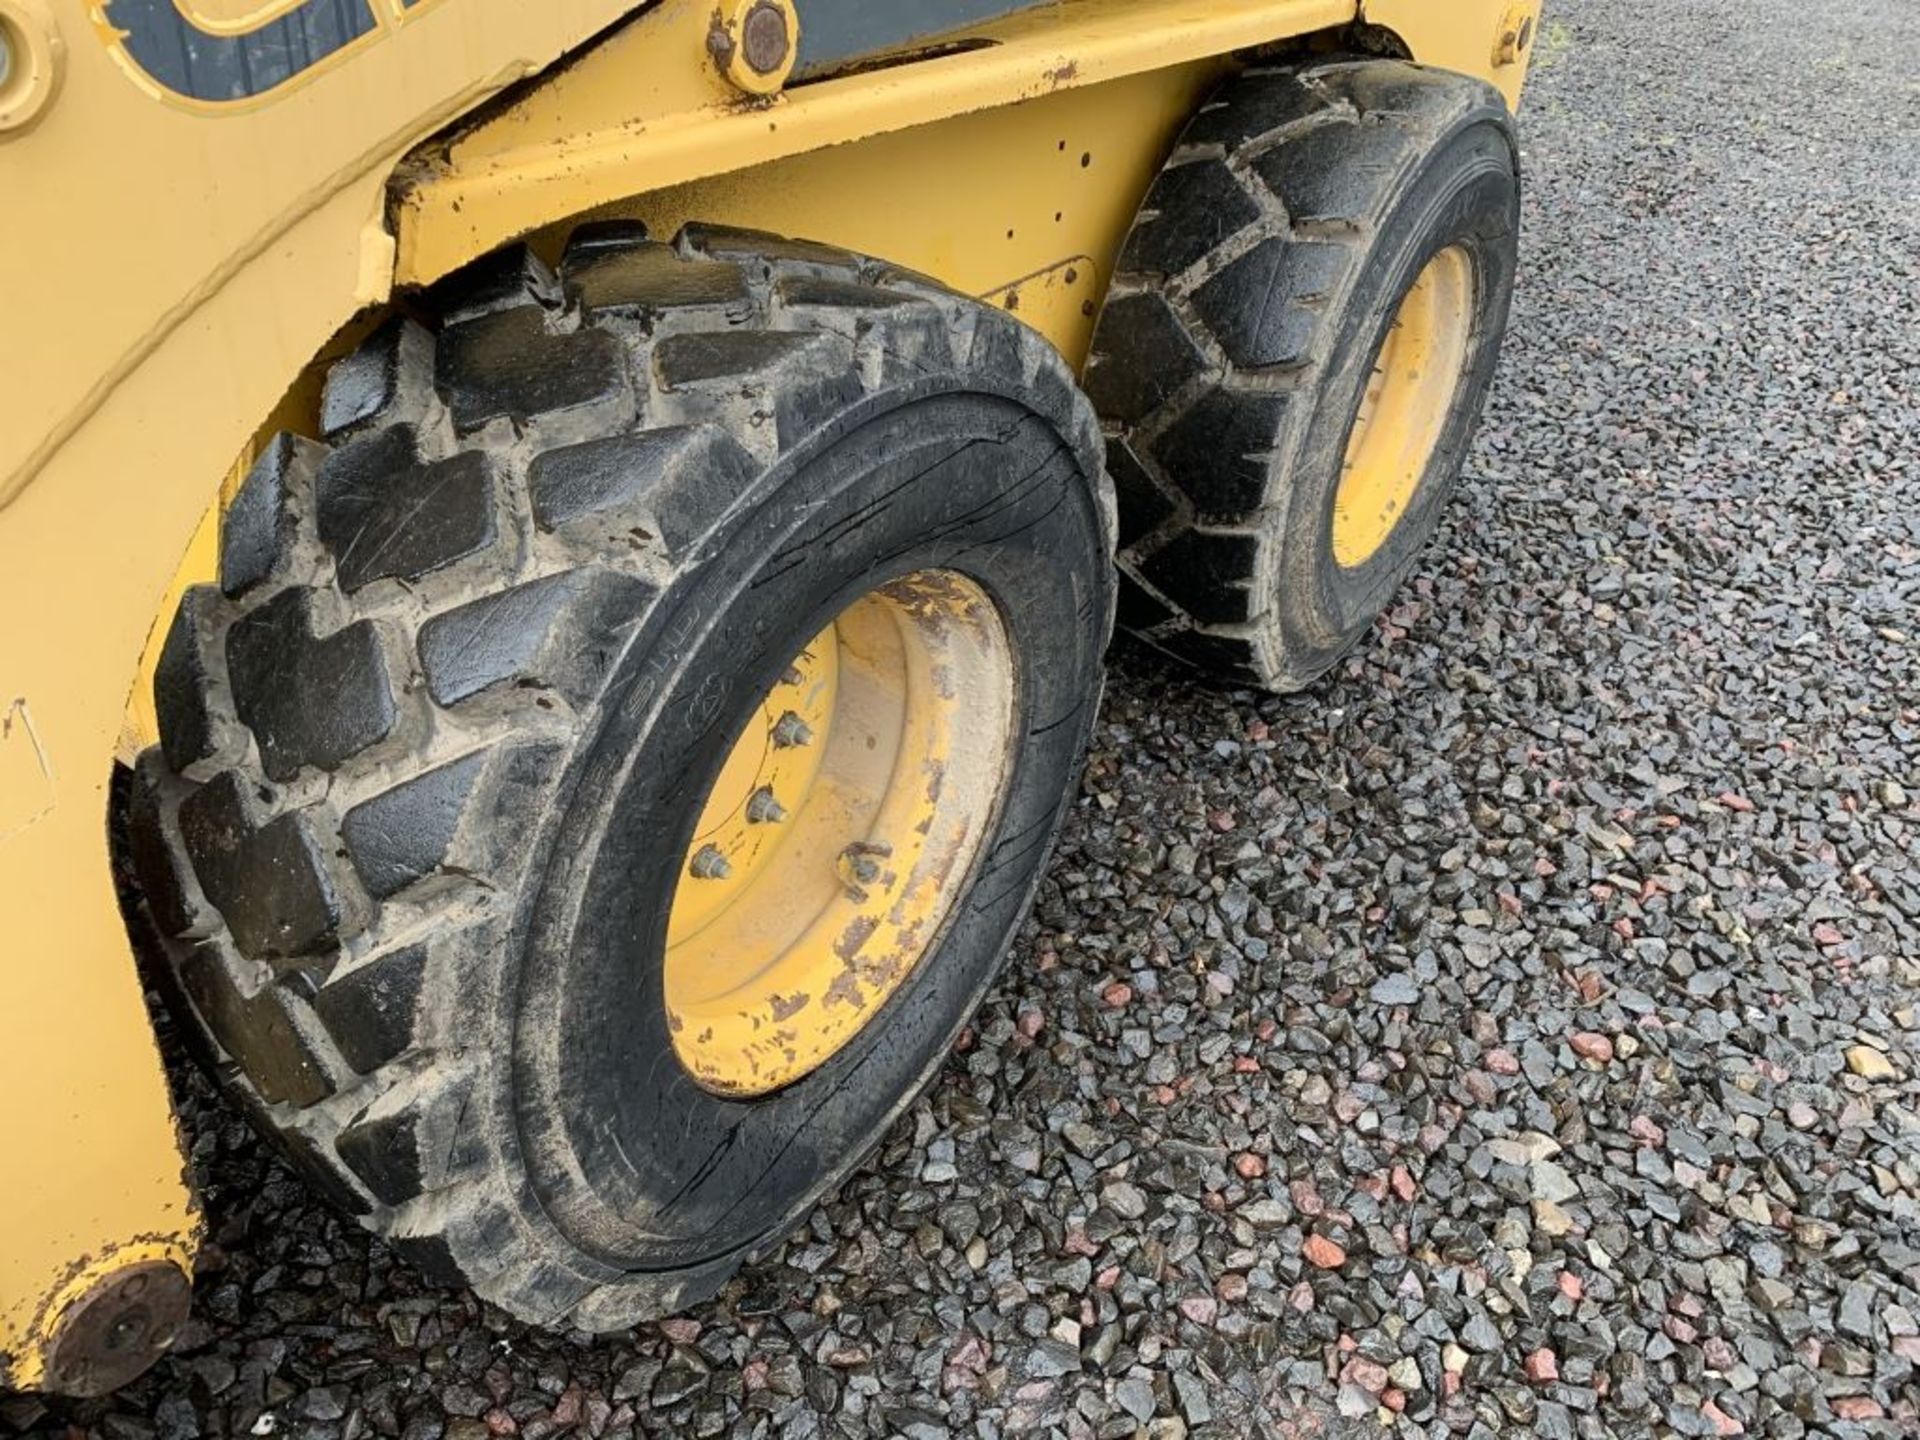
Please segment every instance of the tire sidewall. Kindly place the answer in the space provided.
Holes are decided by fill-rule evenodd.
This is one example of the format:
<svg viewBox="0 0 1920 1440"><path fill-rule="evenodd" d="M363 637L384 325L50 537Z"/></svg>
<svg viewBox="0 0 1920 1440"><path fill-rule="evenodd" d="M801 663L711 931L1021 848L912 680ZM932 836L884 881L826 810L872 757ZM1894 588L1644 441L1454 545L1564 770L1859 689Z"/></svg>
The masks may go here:
<svg viewBox="0 0 1920 1440"><path fill-rule="evenodd" d="M1301 682L1322 671L1358 639L1404 579L1434 531L1473 435L1495 367L1512 294L1518 218L1518 175L1506 117L1477 110L1432 149L1378 225L1377 235L1344 298L1344 318L1334 317L1336 341L1297 453L1279 566L1279 614ZM1335 560L1332 545L1334 506L1348 442L1374 361L1407 291L1434 255L1451 245L1459 245L1469 258L1473 287L1471 327L1460 378L1446 421L1407 508L1377 551L1358 566L1344 567Z"/></svg>
<svg viewBox="0 0 1920 1440"><path fill-rule="evenodd" d="M710 1265L778 1234L869 1149L930 1078L991 982L1038 875L1074 781L1093 713L1112 602L1096 473L1054 425L1013 396L952 389L950 379L873 397L777 464L689 565L609 685L547 845L547 874L523 915L509 1108L532 1199L572 1245L615 1270L658 1272ZM905 982L847 1046L809 1075L768 1097L731 1101L699 1087L673 1054L661 986L666 915L702 800L732 741L790 658L850 602L890 579L924 568L954 568L978 583L995 602L1017 659L1014 763L988 838L944 928ZM962 430L968 441L927 469L920 465Z"/></svg>

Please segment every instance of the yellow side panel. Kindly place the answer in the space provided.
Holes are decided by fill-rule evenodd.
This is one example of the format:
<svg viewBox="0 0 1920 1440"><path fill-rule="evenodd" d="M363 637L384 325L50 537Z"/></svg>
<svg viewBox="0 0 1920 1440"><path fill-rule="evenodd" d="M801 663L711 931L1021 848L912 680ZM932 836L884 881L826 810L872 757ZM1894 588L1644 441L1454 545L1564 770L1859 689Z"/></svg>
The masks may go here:
<svg viewBox="0 0 1920 1440"><path fill-rule="evenodd" d="M700 103L682 80L644 65L645 25L616 35L543 88L450 144L445 154L412 174L398 197L399 279L427 279L483 252L497 235L522 232L597 205L610 193L637 194L997 106L1194 62L1343 24L1356 14L1353 0L1063 0L978 29L995 44L912 64L795 86L768 104L744 105L734 98ZM708 0L667 0L649 23L667 25L712 14Z"/></svg>
<svg viewBox="0 0 1920 1440"><path fill-rule="evenodd" d="M1085 354L1099 297L1144 192L1184 121L1226 67L1206 60L832 148L661 191L609 209L642 217L655 234L668 235L690 219L718 221L834 243L933 275L954 289L1002 304L1042 333L1078 365Z"/></svg>
<svg viewBox="0 0 1920 1440"><path fill-rule="evenodd" d="M250 267L166 338L155 354L153 377L216 377L219 383L121 385L0 516L0 690L32 722L50 792L29 822L0 837L0 909L10 936L0 972L0 1146L10 1168L0 1196L0 1352L12 1356L11 1384L34 1384L55 1298L76 1268L154 1238L185 1260L194 1226L162 1073L111 882L105 822L113 749L137 658L168 577L250 427L240 416L270 414L287 382L339 319L336 307L358 278L360 226L380 202L377 182L341 195L280 243L298 285L271 270ZM262 315L276 315L287 329L254 336L245 365L236 363L235 342Z"/></svg>

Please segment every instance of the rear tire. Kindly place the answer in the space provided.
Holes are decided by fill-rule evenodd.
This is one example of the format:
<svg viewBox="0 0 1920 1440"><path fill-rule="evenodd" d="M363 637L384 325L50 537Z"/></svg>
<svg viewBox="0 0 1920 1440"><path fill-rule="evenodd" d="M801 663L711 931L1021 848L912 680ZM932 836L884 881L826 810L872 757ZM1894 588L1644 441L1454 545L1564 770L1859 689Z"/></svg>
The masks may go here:
<svg viewBox="0 0 1920 1440"><path fill-rule="evenodd" d="M1434 529L1470 441L1498 355L1513 285L1518 219L1517 154L1509 115L1498 93L1479 80L1390 60L1363 60L1301 70L1248 72L1227 84L1193 121L1148 195L1126 247L1094 338L1086 385L1103 419L1121 511L1121 624L1159 648L1221 679L1287 692L1311 683L1354 643L1389 600ZM1342 526L1342 478L1373 369L1416 281L1462 273L1452 385L1431 404L1433 422L1403 483L1384 487L1368 523Z"/></svg>
<svg viewBox="0 0 1920 1440"><path fill-rule="evenodd" d="M136 767L129 845L183 1018L203 1028L225 1080L320 1186L427 1271L536 1322L613 1329L708 1295L854 1165L933 1074L990 981L1048 856L1094 715L1112 609L1112 515L1092 412L1047 344L1000 313L849 253L746 233L691 226L669 247L618 224L580 229L556 274L519 248L472 266L425 297L436 327L397 318L329 373L319 442L279 436L241 489L224 528L219 582L184 598L155 680L163 740ZM861 596L926 571L954 571L994 603L1012 661L1012 752L966 884L898 988L841 1049L763 1095L718 1094L678 1060L661 981L665 924L708 786L788 661Z"/></svg>

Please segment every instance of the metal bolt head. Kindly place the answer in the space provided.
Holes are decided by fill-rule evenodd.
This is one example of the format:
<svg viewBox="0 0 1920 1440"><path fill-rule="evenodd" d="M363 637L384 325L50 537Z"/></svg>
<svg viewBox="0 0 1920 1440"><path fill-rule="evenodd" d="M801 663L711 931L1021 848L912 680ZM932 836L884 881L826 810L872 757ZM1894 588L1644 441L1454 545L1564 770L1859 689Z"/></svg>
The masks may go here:
<svg viewBox="0 0 1920 1440"><path fill-rule="evenodd" d="M724 71L732 64L736 47L732 36L720 15L716 13L709 31L706 43L708 52L716 65Z"/></svg>
<svg viewBox="0 0 1920 1440"><path fill-rule="evenodd" d="M810 727L794 711L786 711L776 721L771 733L773 744L778 748L788 748L803 747L811 743L814 735Z"/></svg>
<svg viewBox="0 0 1920 1440"><path fill-rule="evenodd" d="M80 1297L68 1305L47 1345L45 1370L39 1387L51 1393L79 1397L99 1396L128 1382L151 1364L170 1345L187 1317L192 1285L185 1272L170 1261L144 1261L108 1273L91 1284Z"/></svg>
<svg viewBox="0 0 1920 1440"><path fill-rule="evenodd" d="M770 786L762 786L754 791L747 802L746 817L750 823L779 823L787 817L787 813L777 800Z"/></svg>
<svg viewBox="0 0 1920 1440"><path fill-rule="evenodd" d="M1518 63L1533 39L1534 15L1538 0L1516 0L1507 9L1495 33L1492 60L1496 68Z"/></svg>
<svg viewBox="0 0 1920 1440"><path fill-rule="evenodd" d="M879 865L866 851L864 846L856 842L845 847L838 857L838 867L842 881L857 901L864 902L868 896L862 887L876 881L880 874Z"/></svg>
<svg viewBox="0 0 1920 1440"><path fill-rule="evenodd" d="M772 75L784 65L787 59L790 42L787 20L783 11L769 0L761 0L745 16L741 26L741 49L746 65L760 75Z"/></svg>
<svg viewBox="0 0 1920 1440"><path fill-rule="evenodd" d="M695 879L724 879L731 875L731 865L716 846L707 843L694 855L689 865L689 872Z"/></svg>

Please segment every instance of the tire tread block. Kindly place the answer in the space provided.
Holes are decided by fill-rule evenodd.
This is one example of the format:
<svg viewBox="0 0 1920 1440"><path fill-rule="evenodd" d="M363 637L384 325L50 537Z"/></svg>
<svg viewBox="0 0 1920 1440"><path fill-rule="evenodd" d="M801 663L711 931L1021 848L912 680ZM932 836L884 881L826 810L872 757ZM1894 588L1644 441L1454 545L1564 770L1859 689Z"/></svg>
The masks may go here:
<svg viewBox="0 0 1920 1440"><path fill-rule="evenodd" d="M486 762L486 752L477 752L430 771L358 804L343 817L342 837L355 870L370 894L384 900L438 870L446 861L467 805Z"/></svg>
<svg viewBox="0 0 1920 1440"><path fill-rule="evenodd" d="M1247 587L1257 563L1258 541L1250 534L1220 534L1188 530L1178 534L1138 564L1143 577L1199 624L1240 623L1252 618L1252 598Z"/></svg>
<svg viewBox="0 0 1920 1440"><path fill-rule="evenodd" d="M809 265L858 274L865 268L861 257L836 246L804 240L796 240L756 229L703 222L690 222L680 230L676 244L685 253L735 261L770 265L783 263Z"/></svg>
<svg viewBox="0 0 1920 1440"><path fill-rule="evenodd" d="M1251 640L1231 635L1221 635L1198 631L1182 631L1179 636L1179 654L1190 663L1203 666L1208 672L1226 681L1253 684L1264 684L1254 645Z"/></svg>
<svg viewBox="0 0 1920 1440"><path fill-rule="evenodd" d="M312 1008L346 1063L360 1075L370 1075L406 1052L413 1045L428 963L428 947L418 943L375 958L330 981L311 998Z"/></svg>
<svg viewBox="0 0 1920 1440"><path fill-rule="evenodd" d="M1216 387L1200 396L1153 442L1152 453L1164 472L1203 516L1242 518L1266 502L1275 470L1274 450L1279 443L1291 403L1287 395L1269 392L1238 392Z"/></svg>
<svg viewBox="0 0 1920 1440"><path fill-rule="evenodd" d="M560 269L563 282L570 267L590 257L627 250L644 244L648 241L650 232L644 221L627 218L610 218L578 224L569 233L561 256Z"/></svg>
<svg viewBox="0 0 1920 1440"><path fill-rule="evenodd" d="M468 1124L469 1077L441 1061L426 1070L403 1079L339 1131L334 1146L344 1164L378 1201L391 1207L403 1206L431 1191L440 1189L483 1158Z"/></svg>
<svg viewBox="0 0 1920 1440"><path fill-rule="evenodd" d="M128 854L142 898L159 933L169 939L198 933L203 922L189 896L175 841L166 831L163 771L168 765L157 746L143 753L134 766L128 801Z"/></svg>
<svg viewBox="0 0 1920 1440"><path fill-rule="evenodd" d="M1139 633L1147 632L1178 618L1177 613L1148 590L1130 574L1122 570L1116 618L1119 624L1128 631Z"/></svg>
<svg viewBox="0 0 1920 1440"><path fill-rule="evenodd" d="M1182 146L1219 145L1232 152L1307 120L1324 115L1339 99L1301 76L1253 72L1228 83L1200 111L1182 136Z"/></svg>
<svg viewBox="0 0 1920 1440"><path fill-rule="evenodd" d="M1263 212L1222 160L1205 158L1164 170L1150 189L1141 217L1128 237L1119 266L1123 271L1171 276L1184 272L1260 219Z"/></svg>
<svg viewBox="0 0 1920 1440"><path fill-rule="evenodd" d="M242 1068L263 1102L311 1106L335 1093L335 1086L320 1057L294 1019L283 991L271 984L252 996L244 995L228 973L225 959L213 944L197 945L177 966L181 985L212 1038Z"/></svg>
<svg viewBox="0 0 1920 1440"><path fill-rule="evenodd" d="M778 305L788 308L819 308L843 313L893 310L913 306L927 306L929 302L916 295L857 280L803 273L783 276L773 286L773 296Z"/></svg>
<svg viewBox="0 0 1920 1440"><path fill-rule="evenodd" d="M284 962L320 953L338 940L344 915L321 845L305 815L294 811L257 826L250 817L240 774L229 770L192 793L179 805L179 825L183 845L207 900L221 913L238 949L249 958Z"/></svg>
<svg viewBox="0 0 1920 1440"><path fill-rule="evenodd" d="M220 596L215 586L197 584L184 593L162 645L153 676L152 690L162 747L169 763L177 772L213 757L219 748L219 727L208 698L213 678L214 616Z"/></svg>
<svg viewBox="0 0 1920 1440"><path fill-rule="evenodd" d="M1148 416L1205 367L1205 357L1164 296L1151 290L1124 295L1109 303L1103 321L1110 343L1090 360L1085 381L1086 390L1103 417L1135 424Z"/></svg>
<svg viewBox="0 0 1920 1440"><path fill-rule="evenodd" d="M568 295L588 317L608 315L645 317L688 308L717 307L742 310L751 298L745 273L736 265L714 260L681 258L669 245L648 241L637 241L623 245L605 244L569 256L562 266Z"/></svg>
<svg viewBox="0 0 1920 1440"><path fill-rule="evenodd" d="M391 733L396 720L396 705L379 639L371 620L355 621L330 636L316 635L312 619L312 595L306 590L288 590L233 623L227 635L227 661L236 712L258 741L263 768L273 780L289 780L307 765L328 771Z"/></svg>
<svg viewBox="0 0 1920 1440"><path fill-rule="evenodd" d="M450 705L506 682L554 690L576 707L585 705L600 687L655 591L643 581L596 567L586 567L538 579L436 616L421 629L419 649L430 693L440 705Z"/></svg>
<svg viewBox="0 0 1920 1440"><path fill-rule="evenodd" d="M1315 127L1287 145L1276 148L1252 163L1256 174L1281 201L1294 225L1361 225L1371 216L1384 178L1407 166L1419 149L1401 127L1387 123L1335 124Z"/></svg>
<svg viewBox="0 0 1920 1440"><path fill-rule="evenodd" d="M319 418L322 435L330 441L345 438L382 418L418 419L405 411L417 404L414 393L424 390L424 381L433 374L434 338L419 324L401 315L387 321L356 349L332 365L324 382Z"/></svg>
<svg viewBox="0 0 1920 1440"><path fill-rule="evenodd" d="M1314 357L1323 333L1322 313L1300 302L1311 296L1327 294L1341 283L1353 260L1346 247L1334 243L1273 238L1264 241L1213 275L1194 292L1193 305L1234 366L1246 370L1299 365Z"/></svg>
<svg viewBox="0 0 1920 1440"><path fill-rule="evenodd" d="M426 293L426 303L444 326L518 307L535 306L550 309L559 306L562 287L553 273L525 244L513 244L479 258L435 283Z"/></svg>
<svg viewBox="0 0 1920 1440"><path fill-rule="evenodd" d="M350 594L380 579L413 580L486 549L495 540L495 485L492 461L480 452L462 451L439 461L421 461L413 428L402 424L351 442L333 451L319 468L316 482L319 535L334 556L339 585Z"/></svg>
<svg viewBox="0 0 1920 1440"><path fill-rule="evenodd" d="M662 388L668 391L699 387L743 385L778 369L822 360L826 337L817 333L744 330L687 333L668 336L655 346L653 358L654 372Z"/></svg>
<svg viewBox="0 0 1920 1440"><path fill-rule="evenodd" d="M1123 548L1131 546L1175 513L1176 504L1153 479L1127 439L1112 436L1107 442L1107 467L1119 500L1120 518L1119 543Z"/></svg>
<svg viewBox="0 0 1920 1440"><path fill-rule="evenodd" d="M219 577L222 592L236 600L285 569L298 533L297 493L307 491L313 476L328 452L327 447L284 431L275 435L249 472L222 519Z"/></svg>
<svg viewBox="0 0 1920 1440"><path fill-rule="evenodd" d="M750 484L758 468L738 442L717 425L661 427L594 440L541 453L530 465L529 484L536 521L546 531L560 531L594 517L644 517L676 559L687 551Z"/></svg>
<svg viewBox="0 0 1920 1440"><path fill-rule="evenodd" d="M593 328L558 334L548 328L546 311L537 306L522 306L462 321L443 330L436 355L435 384L450 410L457 430L467 434L495 420L507 420L524 427L543 417L601 405L616 406L631 399L624 348L614 335Z"/></svg>

